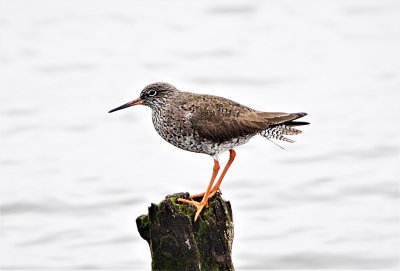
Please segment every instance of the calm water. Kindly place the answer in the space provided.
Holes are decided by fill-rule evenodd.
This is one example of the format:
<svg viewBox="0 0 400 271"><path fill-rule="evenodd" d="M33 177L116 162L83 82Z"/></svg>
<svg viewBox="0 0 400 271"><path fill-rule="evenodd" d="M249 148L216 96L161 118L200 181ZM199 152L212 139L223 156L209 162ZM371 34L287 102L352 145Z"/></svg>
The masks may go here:
<svg viewBox="0 0 400 271"><path fill-rule="evenodd" d="M295 144L282 144L288 151L283 151L260 137L237 149L237 160L223 183L224 197L232 202L235 222L234 262L237 269L399 269L399 136L400 38L399 31L400 5L398 1L236 1L224 2L204 1L186 4L182 1L13 1L1 0L0 5L0 179L1 231L0 264L3 270L18 269L54 270L61 269L150 269L150 254L146 242L140 239L135 226L135 218L145 212L150 203L162 200L165 195L179 191L202 192L207 184L212 166L211 157L181 151L164 142L152 128L149 108L139 107L109 115L107 111L136 97L144 85L156 81L170 81L181 89L225 96L260 110L273 111L307 111L310 123ZM221 164L227 160L227 155L222 155Z"/></svg>

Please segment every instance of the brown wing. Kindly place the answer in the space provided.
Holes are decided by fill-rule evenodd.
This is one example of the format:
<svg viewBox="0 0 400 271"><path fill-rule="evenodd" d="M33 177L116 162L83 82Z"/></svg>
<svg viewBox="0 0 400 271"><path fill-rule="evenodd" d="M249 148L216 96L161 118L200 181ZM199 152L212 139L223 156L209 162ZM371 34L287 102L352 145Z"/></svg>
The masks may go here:
<svg viewBox="0 0 400 271"><path fill-rule="evenodd" d="M291 121L304 115L273 112L260 112L221 97L208 96L204 101L200 101L195 111L192 115L190 119L193 128L204 138L217 142L222 142L229 141L236 138L257 134L271 126Z"/></svg>

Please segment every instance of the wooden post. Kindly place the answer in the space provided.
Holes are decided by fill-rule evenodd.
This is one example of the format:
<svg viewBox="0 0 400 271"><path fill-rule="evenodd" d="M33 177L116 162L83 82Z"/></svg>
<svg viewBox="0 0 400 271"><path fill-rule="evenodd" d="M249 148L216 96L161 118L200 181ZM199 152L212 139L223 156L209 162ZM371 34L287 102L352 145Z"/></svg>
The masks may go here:
<svg viewBox="0 0 400 271"><path fill-rule="evenodd" d="M210 199L208 208L205 208L195 223L194 220L194 215L197 209L191 205L178 203L177 198L189 198L189 193L181 193L168 196L159 205L153 204L149 207L149 214L138 217L136 221L138 230L142 238L146 240L150 247L152 258L152 270L234 270L231 258L232 244L233 243L234 231L231 206L229 202L223 200L219 194Z"/></svg>

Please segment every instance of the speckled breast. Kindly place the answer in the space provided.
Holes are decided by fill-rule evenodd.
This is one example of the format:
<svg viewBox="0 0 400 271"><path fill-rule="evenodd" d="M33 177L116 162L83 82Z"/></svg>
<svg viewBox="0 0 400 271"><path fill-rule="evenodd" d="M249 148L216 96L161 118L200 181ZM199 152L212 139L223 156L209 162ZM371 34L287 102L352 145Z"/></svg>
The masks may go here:
<svg viewBox="0 0 400 271"><path fill-rule="evenodd" d="M238 138L225 142L213 142L205 138L201 137L193 127L190 121L190 112L177 112L175 109L174 112L165 109L163 110L153 110L152 117L153 124L157 132L164 140L177 147L187 151L199 153L205 153L217 158L219 154L237 146L244 144L249 141L252 136Z"/></svg>

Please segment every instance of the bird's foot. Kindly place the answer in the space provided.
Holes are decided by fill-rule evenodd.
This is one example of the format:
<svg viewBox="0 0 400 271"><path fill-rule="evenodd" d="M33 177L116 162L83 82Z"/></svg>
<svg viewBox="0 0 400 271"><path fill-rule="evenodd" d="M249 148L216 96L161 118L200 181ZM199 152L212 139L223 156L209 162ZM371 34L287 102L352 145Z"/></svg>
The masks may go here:
<svg viewBox="0 0 400 271"><path fill-rule="evenodd" d="M202 193L193 195L192 194L189 198L193 200L195 199L202 198L203 198L205 194L204 192ZM217 191L213 190L210 193L210 194L209 198L213 197L216 193L218 193L222 195L222 192L219 188Z"/></svg>
<svg viewBox="0 0 400 271"><path fill-rule="evenodd" d="M222 195L222 193L219 189L217 190L211 191L211 194L210 192L209 198L212 198L215 194L220 193L218 194Z"/></svg>
<svg viewBox="0 0 400 271"><path fill-rule="evenodd" d="M208 199L206 200L203 199L201 202L199 202L192 200L182 199L178 199L178 202L189 204L190 204L196 207L197 209L197 211L195 215L194 221L198 221L197 220L204 207L208 207Z"/></svg>

